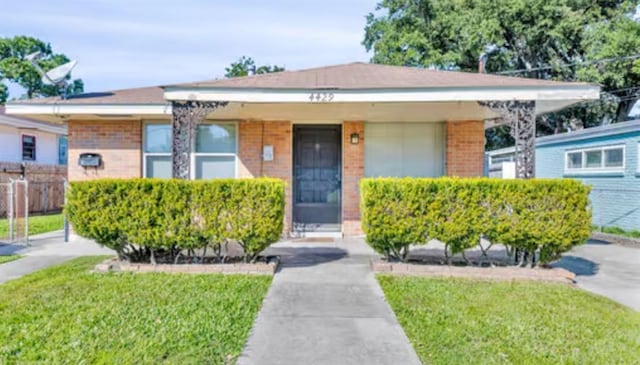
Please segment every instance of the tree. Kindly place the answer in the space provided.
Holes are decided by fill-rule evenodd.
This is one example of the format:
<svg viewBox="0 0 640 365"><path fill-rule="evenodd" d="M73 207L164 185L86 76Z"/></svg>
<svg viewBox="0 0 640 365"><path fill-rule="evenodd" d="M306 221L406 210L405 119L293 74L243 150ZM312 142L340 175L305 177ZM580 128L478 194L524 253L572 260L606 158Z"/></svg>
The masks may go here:
<svg viewBox="0 0 640 365"><path fill-rule="evenodd" d="M632 18L639 0L386 0L377 5L376 12L368 15L363 44L368 51L373 51L372 62L379 63L478 72L478 58L489 45L494 49L485 66L487 73L502 73L522 69L509 75L553 80L599 82L603 84L603 92L611 91L612 95L603 94L603 100L577 106L558 113L547 114L538 119L540 134L558 133L573 127L585 127L601 124L604 119L622 120L638 99L640 88L623 98L617 97L619 90L637 85L640 80L640 67L636 66L637 60L585 62L610 57L616 58L640 53L640 25ZM488 143L495 142L497 147L507 143L503 132L493 130L487 137Z"/></svg>
<svg viewBox="0 0 640 365"><path fill-rule="evenodd" d="M0 104L3 104L9 97L6 85L2 82L16 83L25 89L25 93L22 97L30 98L44 96L52 96L61 95L64 91L68 94L82 93L83 89L83 81L79 79L72 80L67 87L67 90L62 90L56 86L50 85L45 85L41 80L41 76L29 61L25 60L26 55L39 51L43 55L37 62L43 70L47 71L65 63L70 61L66 55L54 53L50 45L38 39L25 36L16 36L12 38L0 38Z"/></svg>
<svg viewBox="0 0 640 365"><path fill-rule="evenodd" d="M229 67L225 68L225 77L228 78L239 77L251 75L271 73L285 71L284 67L282 67L275 65L264 65L257 67L254 60L250 57L242 56L237 61L232 63Z"/></svg>
<svg viewBox="0 0 640 365"><path fill-rule="evenodd" d="M592 29L586 33L586 37L583 43L585 50L585 58L593 60L612 60L605 62L597 62L587 67L580 67L577 71L578 80L593 82L603 85L603 90L610 92L618 98L615 113L615 121L623 121L629 114L632 108L640 97L640 59L638 55L640 51L640 24L627 13L620 13L606 21L600 22L594 25Z"/></svg>

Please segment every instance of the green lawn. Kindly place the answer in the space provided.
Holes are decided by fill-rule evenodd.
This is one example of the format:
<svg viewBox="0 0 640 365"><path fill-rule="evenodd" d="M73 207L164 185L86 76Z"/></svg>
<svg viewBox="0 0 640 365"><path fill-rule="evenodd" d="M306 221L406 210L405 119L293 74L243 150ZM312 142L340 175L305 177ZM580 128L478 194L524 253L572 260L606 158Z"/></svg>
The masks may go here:
<svg viewBox="0 0 640 365"><path fill-rule="evenodd" d="M424 364L637 364L640 359L640 314L609 300L566 285L529 282L497 282L450 279L396 277L380 275L378 279L389 302L414 347Z"/></svg>
<svg viewBox="0 0 640 365"><path fill-rule="evenodd" d="M640 238L640 230L625 230L619 227L603 227L601 231L600 228L596 226L594 230L592 231L598 232L602 231L601 232L632 238Z"/></svg>
<svg viewBox="0 0 640 365"><path fill-rule="evenodd" d="M54 214L50 215L34 216L29 217L29 234L34 235L63 229L64 219L62 214ZM0 222L0 237L8 237L8 220L3 218Z"/></svg>
<svg viewBox="0 0 640 365"><path fill-rule="evenodd" d="M50 363L55 364L101 363L106 364L217 364L232 362L240 354L263 299L271 282L271 277L242 275L136 274L113 273L107 274L95 274L87 271L104 258L84 257L60 266L40 271L0 286L0 364Z"/></svg>
<svg viewBox="0 0 640 365"><path fill-rule="evenodd" d="M22 257L21 255L0 255L0 264L16 260Z"/></svg>

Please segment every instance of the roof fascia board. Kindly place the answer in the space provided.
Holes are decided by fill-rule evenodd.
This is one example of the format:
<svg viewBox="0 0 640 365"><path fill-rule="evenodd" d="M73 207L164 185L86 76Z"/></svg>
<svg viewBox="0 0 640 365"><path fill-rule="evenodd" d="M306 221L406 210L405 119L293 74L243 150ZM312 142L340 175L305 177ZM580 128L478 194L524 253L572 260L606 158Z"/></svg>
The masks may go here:
<svg viewBox="0 0 640 365"><path fill-rule="evenodd" d="M576 101L597 99L599 95L599 86L587 85L554 86L517 88L450 88L375 90L281 90L247 89L178 88L168 87L165 92L165 100L186 100L209 101L220 100L232 102L261 103L323 103L422 102L448 102L490 100L571 100ZM61 115L84 114L141 115L170 115L172 111L170 101L163 104L72 104L62 103L48 104L26 103L8 103L5 111L9 114L44 114Z"/></svg>
<svg viewBox="0 0 640 365"><path fill-rule="evenodd" d="M610 124L605 126L584 129L577 131L541 137L536 139L536 146L541 146L566 142L576 141L585 139L603 137L626 133L640 131L640 120L635 120L626 122Z"/></svg>
<svg viewBox="0 0 640 365"><path fill-rule="evenodd" d="M222 100L233 102L282 103L323 103L340 102L344 103L355 102L438 102L461 101L497 100L590 100L599 98L599 87L594 85L584 85L520 87L496 87L474 88L467 87L453 88L399 89L366 90L296 89L249 89L227 88L187 87L165 87L165 100L183 100L206 101Z"/></svg>
<svg viewBox="0 0 640 365"><path fill-rule="evenodd" d="M40 104L30 103L28 104L7 104L5 107L8 114L22 115L35 114L45 114L62 115L85 114L125 115L170 115L172 112L171 104L165 104Z"/></svg>
<svg viewBox="0 0 640 365"><path fill-rule="evenodd" d="M67 135L67 128L64 126L60 126L50 125L34 121L15 118L5 115L0 116L0 125L5 125L16 128L21 129L33 129L49 133L61 135Z"/></svg>
<svg viewBox="0 0 640 365"><path fill-rule="evenodd" d="M569 132L541 137L536 137L536 147L583 140L586 139L604 137L627 133L640 131L640 120L634 120L621 123L610 124L606 126L589 128L573 132ZM490 155L493 155L515 152L515 146L485 152Z"/></svg>

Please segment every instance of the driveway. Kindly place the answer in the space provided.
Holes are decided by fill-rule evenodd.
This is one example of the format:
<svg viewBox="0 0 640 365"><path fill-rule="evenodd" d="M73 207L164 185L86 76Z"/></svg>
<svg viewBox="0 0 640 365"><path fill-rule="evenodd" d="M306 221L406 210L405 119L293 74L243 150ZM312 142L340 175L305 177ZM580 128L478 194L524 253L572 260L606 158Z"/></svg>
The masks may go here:
<svg viewBox="0 0 640 365"><path fill-rule="evenodd" d="M586 244L575 248L564 255L562 259L553 266L562 267L575 273L578 287L607 297L634 309L640 311L640 248L633 248L592 240Z"/></svg>

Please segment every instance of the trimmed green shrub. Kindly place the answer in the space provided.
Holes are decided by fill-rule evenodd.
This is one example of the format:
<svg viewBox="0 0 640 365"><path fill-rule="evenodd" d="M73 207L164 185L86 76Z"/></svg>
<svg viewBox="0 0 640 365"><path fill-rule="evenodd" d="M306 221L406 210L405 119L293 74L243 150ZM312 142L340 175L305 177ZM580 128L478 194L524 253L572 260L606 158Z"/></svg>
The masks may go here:
<svg viewBox="0 0 640 365"><path fill-rule="evenodd" d="M590 234L591 212L587 202L590 188L574 180L547 179L513 180L478 178L377 178L361 180L363 227L367 242L378 252L390 258L406 260L410 244L423 244L434 238L446 244L445 253L462 253L466 250L478 246L482 236L492 242L507 245L511 250L523 253L517 260L529 259L534 263L537 256L541 262L548 262L578 244L584 243Z"/></svg>
<svg viewBox="0 0 640 365"><path fill-rule="evenodd" d="M136 261L155 261L157 256L169 257L177 261L180 256L191 254L197 250L203 250L203 255L208 247L219 253L221 244L235 240L244 248L246 260L254 260L260 252L280 238L283 228L285 196L282 180L261 178L257 179L225 179L201 181L145 179L106 179L71 183L65 209L77 234L95 240L100 244L115 250L121 259Z"/></svg>

